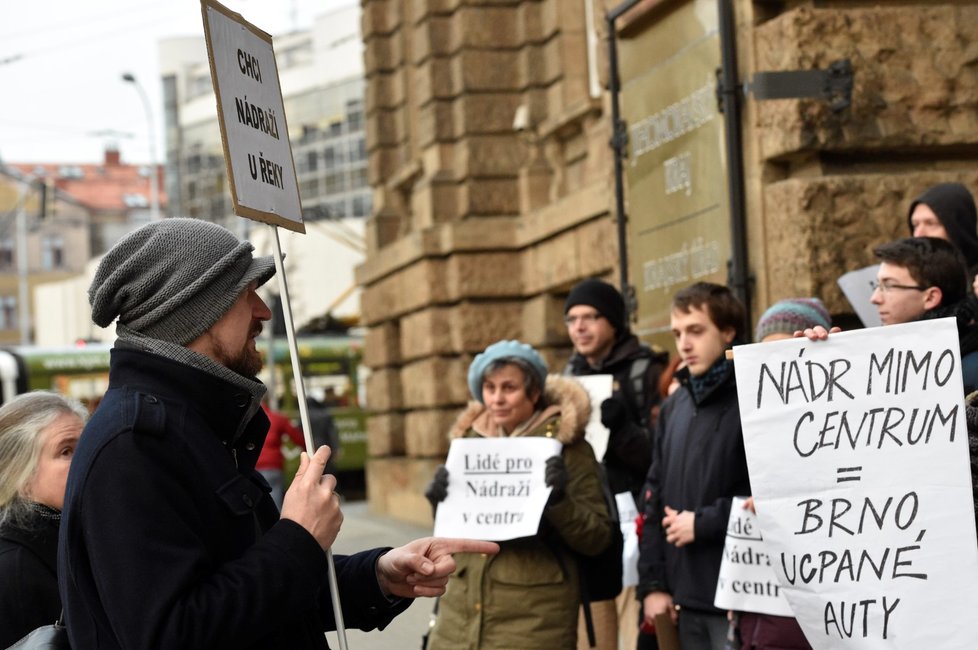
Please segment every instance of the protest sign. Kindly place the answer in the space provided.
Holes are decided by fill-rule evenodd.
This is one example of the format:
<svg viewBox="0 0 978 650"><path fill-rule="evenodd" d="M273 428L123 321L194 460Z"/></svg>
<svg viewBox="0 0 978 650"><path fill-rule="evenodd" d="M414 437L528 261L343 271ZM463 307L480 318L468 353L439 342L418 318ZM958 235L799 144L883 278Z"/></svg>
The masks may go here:
<svg viewBox="0 0 978 650"><path fill-rule="evenodd" d="M461 537L494 541L502 541L536 534L542 514L552 490L543 482L546 459L561 453L562 445L557 439L541 437L516 437L512 438L460 438L452 441L446 462L449 478L447 498L438 505L433 534L440 537Z"/></svg>
<svg viewBox="0 0 978 650"><path fill-rule="evenodd" d="M278 73L271 36L214 0L201 0L206 42L216 100L231 194L235 214L304 233L299 193Z"/></svg>
<svg viewBox="0 0 978 650"><path fill-rule="evenodd" d="M849 272L838 278L837 283L850 303L858 317L866 327L876 327L882 325L877 308L870 301L873 291L873 285L877 277L879 264Z"/></svg>
<svg viewBox="0 0 978 650"><path fill-rule="evenodd" d="M714 604L718 608L723 609L781 616L793 616L790 607L782 594L778 580L772 567L770 549L764 542L756 515L748 509L744 509L745 497L735 497L732 503Z"/></svg>
<svg viewBox="0 0 978 650"><path fill-rule="evenodd" d="M638 582L639 541L636 526L636 520L638 513L634 498L630 492L623 492L615 495L616 505L619 516L619 523L623 538L622 564L623 568L622 582L624 587L636 586Z"/></svg>
<svg viewBox="0 0 978 650"><path fill-rule="evenodd" d="M613 389L613 376L609 374L574 376L575 378L585 389L589 396L591 407L591 415L585 429L585 438L591 446L598 461L603 460L607 447L610 432L601 422L601 403L611 397Z"/></svg>
<svg viewBox="0 0 978 650"><path fill-rule="evenodd" d="M796 339L735 348L735 366L747 458L759 521L785 595L814 650L846 648L911 648L972 649L978 647L978 628L969 624L973 603L978 601L978 559L957 328L951 318L830 335L827 341Z"/></svg>

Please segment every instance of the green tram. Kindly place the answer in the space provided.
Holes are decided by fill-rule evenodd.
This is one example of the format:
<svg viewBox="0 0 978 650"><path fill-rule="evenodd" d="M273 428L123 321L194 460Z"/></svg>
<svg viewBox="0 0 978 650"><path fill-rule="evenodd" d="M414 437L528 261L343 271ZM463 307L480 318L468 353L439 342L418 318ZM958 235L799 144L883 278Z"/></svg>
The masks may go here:
<svg viewBox="0 0 978 650"><path fill-rule="evenodd" d="M358 471L363 469L366 461L366 419L363 387L365 370L361 364L362 352L362 338L355 336L313 336L298 336L297 345L306 394L326 403L337 427L340 443L336 461L338 471ZM77 398L91 410L95 409L108 386L109 353L111 346L97 343L86 343L73 346L44 348L31 346L11 346L0 348L0 391L4 403L16 395L34 390L52 390ZM273 363L269 363L269 340L258 340L258 347L266 363L259 377L278 397L278 408L298 423L299 415L288 342L284 338L273 341L271 347Z"/></svg>

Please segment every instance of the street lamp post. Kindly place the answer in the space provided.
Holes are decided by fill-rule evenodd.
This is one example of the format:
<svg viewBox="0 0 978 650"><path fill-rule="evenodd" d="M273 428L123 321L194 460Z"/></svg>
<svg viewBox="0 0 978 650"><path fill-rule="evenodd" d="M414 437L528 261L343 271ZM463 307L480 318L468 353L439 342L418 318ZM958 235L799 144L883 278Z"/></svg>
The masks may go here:
<svg viewBox="0 0 978 650"><path fill-rule="evenodd" d="M125 73L121 76L123 81L133 84L141 98L146 112L149 130L149 150L151 161L150 187L151 217L154 221L160 219L159 198L159 185L158 170L155 151L156 147L155 140L155 131L152 107L147 94L142 86L132 73Z"/></svg>

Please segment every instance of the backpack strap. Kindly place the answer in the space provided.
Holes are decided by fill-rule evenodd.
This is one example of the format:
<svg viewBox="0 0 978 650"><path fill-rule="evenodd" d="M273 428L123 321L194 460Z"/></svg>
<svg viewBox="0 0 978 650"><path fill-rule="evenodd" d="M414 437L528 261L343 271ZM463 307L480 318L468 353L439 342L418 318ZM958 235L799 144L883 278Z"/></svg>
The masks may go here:
<svg viewBox="0 0 978 650"><path fill-rule="evenodd" d="M651 359L647 357L642 357L633 362L629 371L628 378L637 414L641 423L646 426L648 420L646 374L651 363Z"/></svg>

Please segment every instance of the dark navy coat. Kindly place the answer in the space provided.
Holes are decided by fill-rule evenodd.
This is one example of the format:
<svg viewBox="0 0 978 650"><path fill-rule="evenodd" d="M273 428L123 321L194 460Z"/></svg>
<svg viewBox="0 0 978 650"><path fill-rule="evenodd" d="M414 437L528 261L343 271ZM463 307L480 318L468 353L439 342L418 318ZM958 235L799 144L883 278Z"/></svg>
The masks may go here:
<svg viewBox="0 0 978 650"><path fill-rule="evenodd" d="M59 580L73 648L327 648L323 632L334 628L325 554L310 534L293 522L279 519L266 483L254 469L269 423L249 392L211 374L148 352L116 348L111 353L110 388L82 434L70 471L60 537ZM392 603L380 592L375 573L376 559L385 551L378 549L335 559L346 627L364 629L382 628L411 601Z"/></svg>
<svg viewBox="0 0 978 650"><path fill-rule="evenodd" d="M36 628L54 623L60 614L61 610L56 572L58 529L58 519L39 515L26 527L8 525L0 531L0 648L6 648Z"/></svg>

